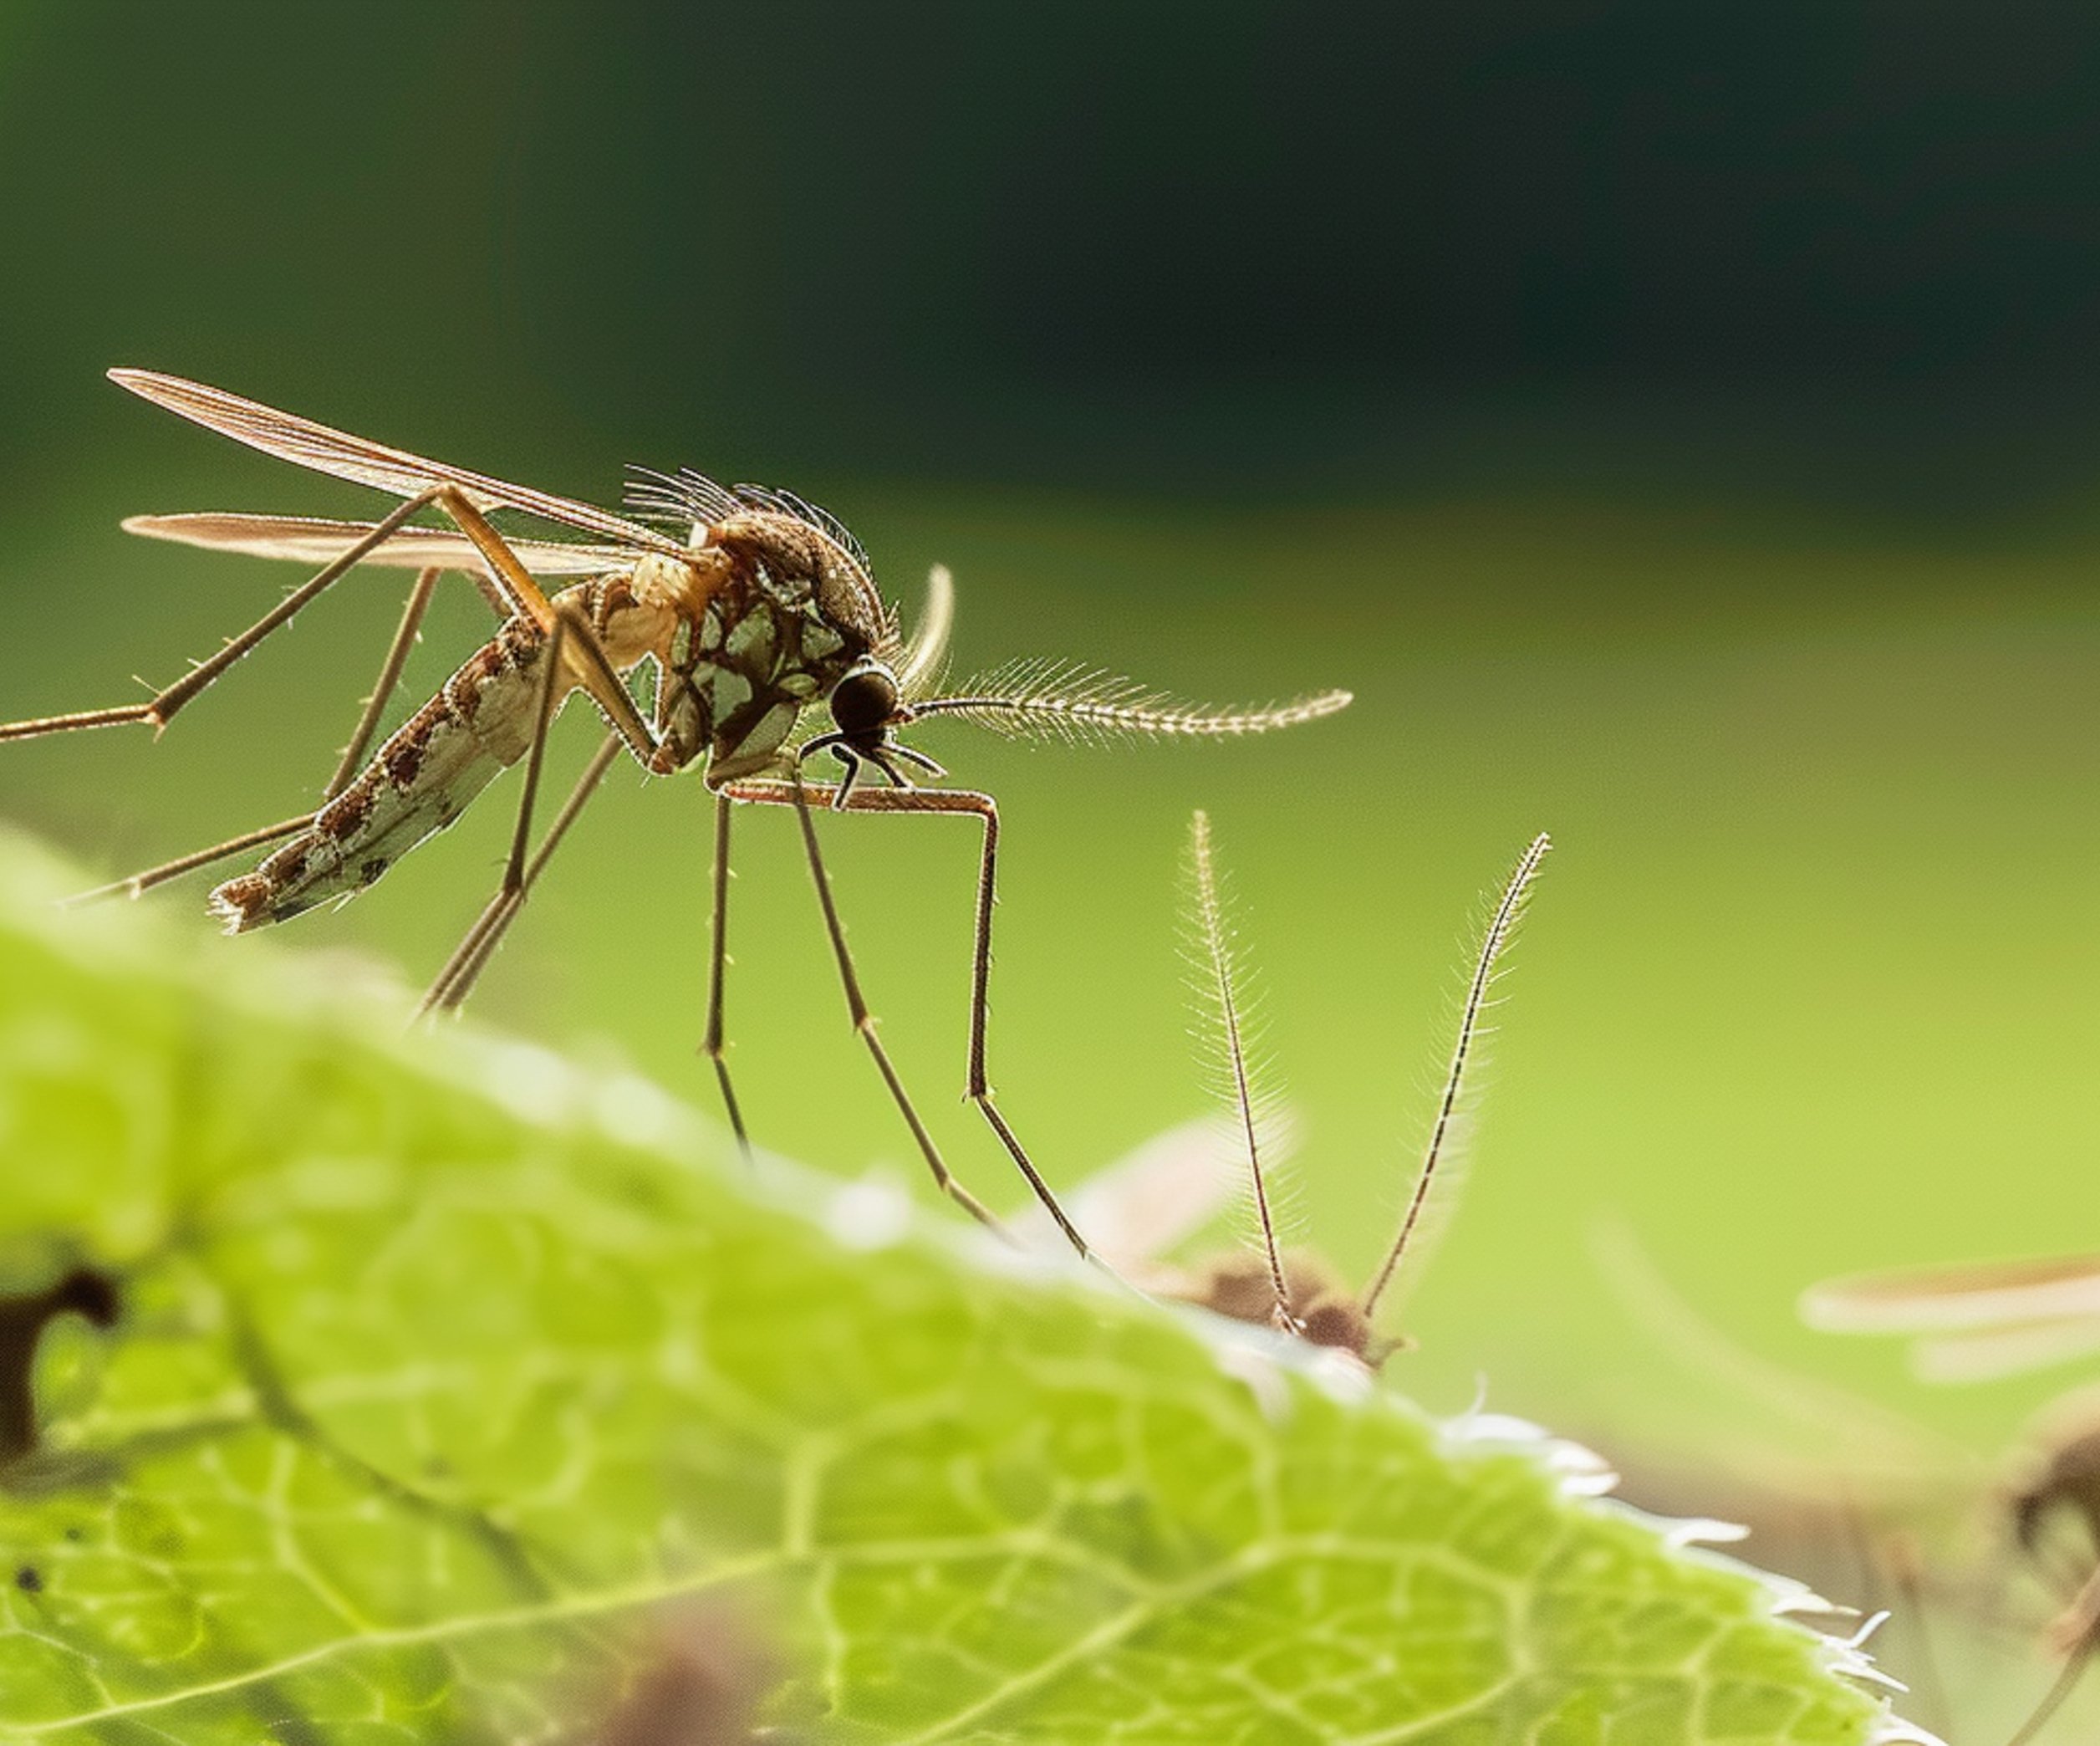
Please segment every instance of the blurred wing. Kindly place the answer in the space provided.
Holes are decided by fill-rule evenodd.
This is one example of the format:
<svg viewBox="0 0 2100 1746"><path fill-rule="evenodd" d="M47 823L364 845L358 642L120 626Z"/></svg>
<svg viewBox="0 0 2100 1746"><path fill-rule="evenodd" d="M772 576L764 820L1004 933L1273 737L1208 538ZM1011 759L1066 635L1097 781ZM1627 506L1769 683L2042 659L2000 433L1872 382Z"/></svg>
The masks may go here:
<svg viewBox="0 0 2100 1746"><path fill-rule="evenodd" d="M1094 1247L1119 1274L1149 1279L1156 1264L1212 1221L1231 1203L1240 1184L1230 1134L1215 1117L1205 1117L1169 1129L1088 1177L1064 1198L1068 1211ZM1032 1202L1012 1221L1026 1245L1048 1253L1061 1253L1063 1240L1045 1210Z"/></svg>
<svg viewBox="0 0 2100 1746"><path fill-rule="evenodd" d="M688 549L640 524L594 507L484 476L370 442L206 385L150 371L115 368L109 372L111 380L163 408L266 453L313 470L409 498L438 483L456 486L482 510L507 507L639 549L677 556L687 555Z"/></svg>
<svg viewBox="0 0 2100 1746"><path fill-rule="evenodd" d="M129 533L197 547L324 566L370 533L374 523L309 518L222 513L194 513L130 517L121 525ZM400 530L363 559L366 564L400 568L440 568L478 573L486 567L480 554L463 535L447 531L411 527ZM599 574L619 565L620 553L606 546L510 539L506 541L529 572L540 575Z"/></svg>
<svg viewBox="0 0 2100 1746"><path fill-rule="evenodd" d="M1919 1339L1911 1347L1912 1368L1923 1381L1939 1383L1965 1383L1993 1381L2087 1357L2100 1349L2100 1315L2046 1320L2004 1328L1973 1330Z"/></svg>
<svg viewBox="0 0 2100 1746"><path fill-rule="evenodd" d="M2100 1256L2089 1256L1920 1269L1849 1277L1813 1286L1802 1294L1800 1310L1809 1325L1832 1332L1924 1333L2004 1327L2059 1319L2100 1316Z"/></svg>

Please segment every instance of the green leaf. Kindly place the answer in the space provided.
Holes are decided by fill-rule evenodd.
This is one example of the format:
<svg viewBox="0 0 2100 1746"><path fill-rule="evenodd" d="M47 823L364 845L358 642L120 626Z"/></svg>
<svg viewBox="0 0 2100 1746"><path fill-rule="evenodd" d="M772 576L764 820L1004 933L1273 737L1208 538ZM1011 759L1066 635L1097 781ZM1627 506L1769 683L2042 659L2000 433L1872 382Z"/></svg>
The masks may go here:
<svg viewBox="0 0 2100 1746"><path fill-rule="evenodd" d="M33 1368L37 1446L0 1471L0 1740L8 1746L721 1740L974 1742L1850 1743L1901 1738L1857 1652L1775 1614L1802 1592L1682 1544L1683 1535L1590 1495L1595 1469L1529 1428L1484 1417L1440 1425L1360 1374L1256 1332L1146 1304L1066 1264L1017 1259L924 1197L719 1162L707 1131L652 1087L472 1034L403 1035L399 999L348 973L109 910L58 916L55 872L18 845L0 847L0 1387ZM115 1322L95 1320L79 1279L115 1287Z"/></svg>

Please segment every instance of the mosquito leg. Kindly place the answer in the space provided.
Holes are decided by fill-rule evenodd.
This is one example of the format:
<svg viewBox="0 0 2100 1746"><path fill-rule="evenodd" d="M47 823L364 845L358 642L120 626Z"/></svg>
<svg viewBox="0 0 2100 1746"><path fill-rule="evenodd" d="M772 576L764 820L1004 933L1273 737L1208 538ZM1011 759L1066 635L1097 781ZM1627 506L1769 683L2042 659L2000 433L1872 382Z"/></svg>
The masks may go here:
<svg viewBox="0 0 2100 1746"><path fill-rule="evenodd" d="M150 724L157 733L166 728L176 712L273 632L280 628L423 509L440 503L451 488L435 488L405 501L302 586L286 596L275 609L148 702L111 708L0 723L0 740L31 738L49 733L136 722Z"/></svg>
<svg viewBox="0 0 2100 1746"><path fill-rule="evenodd" d="M406 499L264 617L147 702L0 724L0 741L138 722L162 730L181 708L425 508L435 507L449 517L480 552L489 566L491 581L507 607L551 636L558 611L502 537L457 487L441 483ZM580 682L645 767L662 771L659 744L619 678L593 629L579 621L570 625L583 667Z"/></svg>
<svg viewBox="0 0 2100 1746"><path fill-rule="evenodd" d="M562 615L502 537L466 495L453 486L436 487L435 502L477 549L490 566L490 579L513 610L551 636ZM567 623L583 668L577 678L636 759L654 773L670 773L676 764L643 718L592 627L578 617Z"/></svg>
<svg viewBox="0 0 2100 1746"><path fill-rule="evenodd" d="M731 833L733 802L726 794L716 795L712 885L712 897L707 1025L701 1051L712 1061L728 1118L747 1165L753 1161L751 1143L726 1062L724 1013Z"/></svg>
<svg viewBox="0 0 2100 1746"><path fill-rule="evenodd" d="M976 902L967 1093L1060 1230L1081 1257L1093 1259L1093 1253L994 1103L988 1080L986 1044L998 826L996 804L989 795L961 789L856 789L848 796L845 810L859 812L967 814L981 819L984 832ZM940 1186L988 1224L994 1221L946 1172L876 1037L852 966L817 846L808 799L833 801L838 792L836 786L731 782L723 790L739 801L796 805L827 923L855 1024L874 1054Z"/></svg>
<svg viewBox="0 0 2100 1746"><path fill-rule="evenodd" d="M411 651L441 571L431 567L418 572L395 635L356 728L323 794L324 803L339 794L359 769Z"/></svg>
<svg viewBox="0 0 2100 1746"><path fill-rule="evenodd" d="M387 701L395 689L441 571L428 568L418 574L371 695L336 772L324 792L324 802L339 794L362 763ZM317 814L310 813L247 833L64 900L67 907L116 896L136 898L160 885L214 862L286 837L308 827Z"/></svg>
<svg viewBox="0 0 2100 1746"><path fill-rule="evenodd" d="M533 814L543 768L545 751L561 687L562 658L571 629L568 614L559 613L544 655L545 672L511 847L499 889L447 961L416 1010L418 1018L434 1010L456 1010L466 999L538 875L597 786L621 744L617 733L595 755L564 804L538 850L530 855Z"/></svg>
<svg viewBox="0 0 2100 1746"><path fill-rule="evenodd" d="M137 898L148 891L196 869L293 835L310 826L317 814L309 813L237 836L215 845L62 900L62 907L72 907L115 896Z"/></svg>
<svg viewBox="0 0 2100 1746"><path fill-rule="evenodd" d="M608 736L577 781L522 876L522 886L513 898L493 900L418 1008L418 1015L436 1009L455 1010L464 1003L553 853L624 748L618 734Z"/></svg>
<svg viewBox="0 0 2100 1746"><path fill-rule="evenodd" d="M531 836L532 818L558 691L558 677L566 633L565 620L556 618L543 660L543 669L535 722L510 850L498 890L449 959L416 1010L418 1018L432 1009L456 1008L465 998L475 972L486 957L485 946L507 925L508 919L522 898Z"/></svg>
<svg viewBox="0 0 2100 1746"><path fill-rule="evenodd" d="M878 805L874 810L963 811L980 817L983 827L975 916L967 1093L1061 1231L1082 1258L1092 1258L1092 1251L995 1104L989 1084L986 1056L992 920L996 900L996 862L999 826L996 804L987 794L945 790L940 798L963 803L962 806L902 807ZM896 789L870 793L869 799L933 798L936 791Z"/></svg>
<svg viewBox="0 0 2100 1746"><path fill-rule="evenodd" d="M798 781L776 793L796 808L808 859L854 1029L865 1044L940 1189L987 1228L1005 1235L1004 1225L949 1170L880 1040L874 1017L866 1003L838 912L803 785Z"/></svg>

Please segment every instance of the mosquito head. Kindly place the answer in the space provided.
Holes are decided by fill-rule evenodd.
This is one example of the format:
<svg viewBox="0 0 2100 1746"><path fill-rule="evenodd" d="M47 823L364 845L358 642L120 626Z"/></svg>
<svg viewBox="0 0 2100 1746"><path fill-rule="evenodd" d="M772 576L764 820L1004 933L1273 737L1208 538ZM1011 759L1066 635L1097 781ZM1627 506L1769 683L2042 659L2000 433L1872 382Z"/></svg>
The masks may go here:
<svg viewBox="0 0 2100 1746"><path fill-rule="evenodd" d="M885 662L871 656L859 661L834 684L827 699L834 729L810 739L799 750L802 759L828 751L845 768L833 804L843 810L865 766L873 764L895 787L909 788L913 783L898 764L906 762L937 778L947 773L934 760L895 740L895 729L913 719L912 711L902 702L900 679Z"/></svg>
<svg viewBox="0 0 2100 1746"><path fill-rule="evenodd" d="M836 731L844 743L864 753L875 748L898 713L900 691L895 676L882 662L870 658L856 664L833 687L827 701Z"/></svg>

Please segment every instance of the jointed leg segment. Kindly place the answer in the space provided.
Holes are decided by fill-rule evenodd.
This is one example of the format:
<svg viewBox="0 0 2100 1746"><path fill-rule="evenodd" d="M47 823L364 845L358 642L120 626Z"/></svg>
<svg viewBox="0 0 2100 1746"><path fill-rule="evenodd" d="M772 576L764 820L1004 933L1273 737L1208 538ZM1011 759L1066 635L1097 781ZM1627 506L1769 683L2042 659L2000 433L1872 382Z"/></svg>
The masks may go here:
<svg viewBox="0 0 2100 1746"><path fill-rule="evenodd" d="M986 1043L998 825L996 804L989 795L971 791L930 789L855 789L847 796L844 809L855 812L965 814L980 819L984 830L976 896L966 1092L1065 1237L1081 1256L1092 1256L1088 1246L994 1102L988 1082ZM722 793L738 802L793 805L797 809L808 860L854 1027L868 1046L939 1186L981 1221L997 1229L997 1221L949 1172L880 1044L848 948L818 843L809 803L836 801L837 785L752 781L726 784Z"/></svg>
<svg viewBox="0 0 2100 1746"><path fill-rule="evenodd" d="M416 638L441 570L428 568L418 573L392 641L355 729L323 795L324 803L339 794L362 764ZM296 834L311 826L318 814L309 813L237 836L72 897L68 904L79 904L120 895L136 899L149 890L199 868ZM499 596L494 602L500 611L502 604Z"/></svg>
<svg viewBox="0 0 2100 1746"><path fill-rule="evenodd" d="M701 1050L713 1063L728 1119L747 1163L752 1160L751 1143L727 1064L725 1027L725 988L727 958L726 940L732 799L726 794L716 795L711 894L712 898L707 1024Z"/></svg>
<svg viewBox="0 0 2100 1746"><path fill-rule="evenodd" d="M417 573L400 620L357 725L324 793L324 803L338 796L359 772L415 644L441 570L431 567Z"/></svg>
<svg viewBox="0 0 2100 1746"><path fill-rule="evenodd" d="M458 488L441 483L406 499L257 622L147 702L0 724L0 740L135 722L163 729L179 710L422 511L434 507L454 522L489 565L489 579L505 609L551 636L558 616L553 605L498 532ZM584 670L579 681L644 767L654 768L658 744L597 641L586 628L575 644Z"/></svg>
<svg viewBox="0 0 2100 1746"><path fill-rule="evenodd" d="M456 1007L464 1000L543 867L623 744L647 768L655 768L659 747L588 623L550 600L492 524L456 488L440 484L407 499L249 629L145 704L0 724L0 740L140 721L162 729L179 709L426 508L436 507L453 520L483 557L489 570L473 579L496 611L528 620L547 635L546 676L516 830L502 886L441 973L421 1008ZM548 728L560 697L563 654L573 646L580 671L575 677L609 719L614 731L580 779L536 854L528 861L530 825ZM359 722L324 794L327 800L342 793L364 762L426 614L440 570L420 571ZM84 898L126 893L134 896L183 873L307 829L319 814L308 814L233 839L92 891Z"/></svg>
<svg viewBox="0 0 2100 1746"><path fill-rule="evenodd" d="M545 866L624 746L625 738L618 729L609 734L570 793L538 850L529 854L532 822L549 732L563 691L563 657L571 639L592 639L589 627L558 610L543 659L545 676L510 850L500 888L441 970L418 1008L418 1016L434 1010L454 1010L464 1003Z"/></svg>
<svg viewBox="0 0 2100 1746"><path fill-rule="evenodd" d="M454 1010L462 1005L556 850L621 751L623 744L617 734L609 734L579 779L531 860L514 878L507 867L504 883L419 1004L418 1017L435 1010Z"/></svg>
<svg viewBox="0 0 2100 1746"><path fill-rule="evenodd" d="M193 666L190 672L143 703L0 724L0 740L134 722L145 722L161 732L177 712L276 630L290 622L296 615L402 527L418 512L436 503L450 488L436 488L405 501L352 545L246 630L227 642L217 653Z"/></svg>

